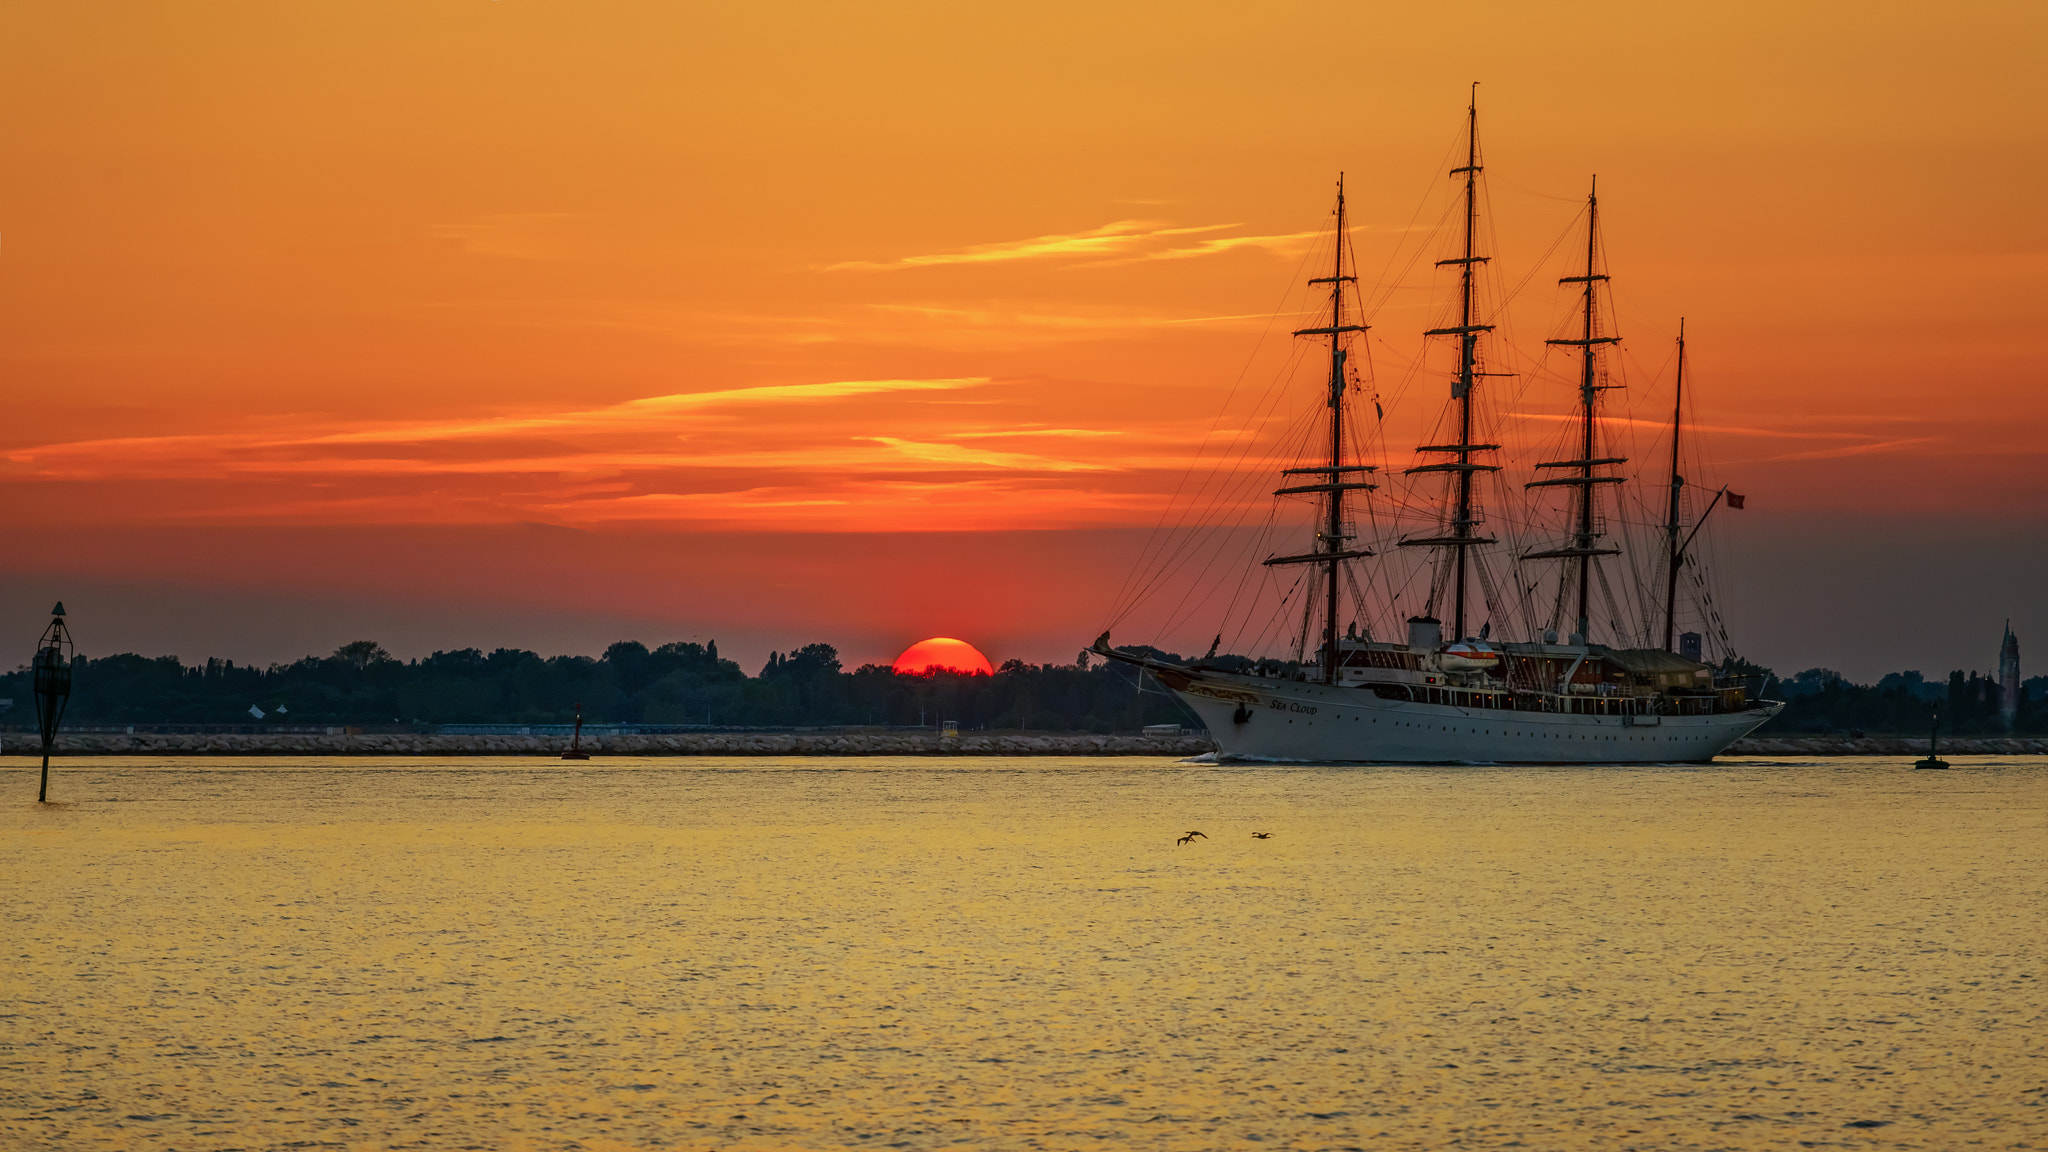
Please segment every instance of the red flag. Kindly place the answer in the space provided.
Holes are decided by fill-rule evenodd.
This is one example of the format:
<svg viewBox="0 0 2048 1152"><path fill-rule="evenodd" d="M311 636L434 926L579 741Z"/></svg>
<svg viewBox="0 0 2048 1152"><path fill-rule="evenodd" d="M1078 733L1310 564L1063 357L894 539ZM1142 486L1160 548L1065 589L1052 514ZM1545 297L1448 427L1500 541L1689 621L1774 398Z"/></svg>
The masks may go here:
<svg viewBox="0 0 2048 1152"><path fill-rule="evenodd" d="M1745 497L1730 491L1726 493L1726 500L1728 505L1731 509L1740 510L1744 508L1745 501Z"/></svg>

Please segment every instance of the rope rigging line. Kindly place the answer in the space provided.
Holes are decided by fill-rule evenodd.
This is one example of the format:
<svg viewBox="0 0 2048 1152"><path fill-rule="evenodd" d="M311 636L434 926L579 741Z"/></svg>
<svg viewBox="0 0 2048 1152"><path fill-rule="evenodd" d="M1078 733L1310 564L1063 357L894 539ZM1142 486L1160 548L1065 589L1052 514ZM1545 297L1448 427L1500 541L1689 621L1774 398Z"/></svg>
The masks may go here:
<svg viewBox="0 0 2048 1152"><path fill-rule="evenodd" d="M1607 623L1611 634L1618 642L1615 647L1628 647L1627 640L1632 631L1626 627L1624 617L1610 584L1605 566L1596 559L1591 567L1597 579L1608 614Z"/></svg>
<svg viewBox="0 0 2048 1152"><path fill-rule="evenodd" d="M1309 631L1313 619L1322 577L1318 570L1309 588L1309 595L1303 597L1300 629L1293 648L1293 661L1298 664L1304 661Z"/></svg>
<svg viewBox="0 0 2048 1152"><path fill-rule="evenodd" d="M1257 476L1247 474L1242 465L1256 443L1256 428L1267 420L1266 412L1278 405L1282 391L1278 377L1262 397L1245 432L1237 458L1205 478L1192 499L1186 505L1152 560L1153 572L1143 577L1109 621L1114 628L1176 573L1200 542L1200 525L1228 501L1242 503L1242 499L1256 484ZM1303 354L1297 345L1282 371L1282 379ZM1232 526L1240 526L1248 508ZM1216 481L1215 492L1209 493L1210 481ZM1191 517L1199 522L1193 526L1187 523Z"/></svg>
<svg viewBox="0 0 2048 1152"><path fill-rule="evenodd" d="M1181 476L1140 552L1138 560L1126 575L1124 583L1112 599L1112 627L1129 613L1115 610L1122 602L1131 580L1144 569L1146 557L1187 481L1193 475L1209 442L1214 436L1244 380L1257 360L1279 317L1285 313L1285 306L1296 290L1296 286L1312 254L1312 250L1305 250L1286 289L1282 293L1279 303L1268 317L1253 348L1235 378L1224 400Z"/></svg>

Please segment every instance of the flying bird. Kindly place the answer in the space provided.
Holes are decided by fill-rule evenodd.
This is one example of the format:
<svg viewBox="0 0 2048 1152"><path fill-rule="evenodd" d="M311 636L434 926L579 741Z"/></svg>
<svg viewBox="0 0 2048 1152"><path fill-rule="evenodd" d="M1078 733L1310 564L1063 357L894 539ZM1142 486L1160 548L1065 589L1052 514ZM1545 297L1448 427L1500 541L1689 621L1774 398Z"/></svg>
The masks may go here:
<svg viewBox="0 0 2048 1152"><path fill-rule="evenodd" d="M1191 843L1192 840L1197 837L1207 839L1206 835L1197 830L1191 830L1185 835L1181 837L1176 841L1177 845L1183 845Z"/></svg>
<svg viewBox="0 0 2048 1152"><path fill-rule="evenodd" d="M1263 832L1256 832L1251 834L1254 839L1264 840L1270 838L1271 833Z"/></svg>

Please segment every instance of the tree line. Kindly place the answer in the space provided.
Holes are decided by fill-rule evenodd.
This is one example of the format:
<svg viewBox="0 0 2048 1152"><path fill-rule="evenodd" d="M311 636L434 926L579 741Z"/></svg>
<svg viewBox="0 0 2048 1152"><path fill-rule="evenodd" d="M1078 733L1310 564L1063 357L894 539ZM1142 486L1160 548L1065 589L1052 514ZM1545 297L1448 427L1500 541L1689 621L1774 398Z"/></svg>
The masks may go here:
<svg viewBox="0 0 2048 1152"><path fill-rule="evenodd" d="M2033 734L2048 729L2048 676L2023 681L2017 717L2009 730L2001 713L2001 690L1994 675L1952 670L1945 679L1927 680L1920 671L1891 672L1872 684L1856 684L1829 668L1811 668L1781 680L1765 669L1735 661L1732 670L1751 672L1767 697L1786 701L1786 709L1758 734L1845 733L1922 734L1928 732L1934 712L1939 709L1943 732L1958 735L1999 735L2009 731Z"/></svg>
<svg viewBox="0 0 2048 1152"><path fill-rule="evenodd" d="M1109 732L1162 723L1196 724L1193 714L1155 682L1122 665L1004 663L994 674L899 675L884 664L845 670L833 645L818 643L772 654L756 676L719 654L716 643L613 643L600 657L540 654L520 649L460 649L402 662L373 641L357 641L324 656L261 667L216 658L188 666L174 656L77 658L67 722L113 724L412 725L569 723L580 704L587 722L730 727L957 724L963 728ZM1960 735L2003 733L1996 679L1972 671L1930 681L1917 672L1893 673L1865 686L1823 667L1780 678L1767 668L1732 658L1723 671L1748 676L1753 690L1788 705L1763 733L1922 733L1939 705L1945 731ZM29 678L24 667L0 678L0 696L14 701L5 719L21 727L34 723ZM2035 677L2024 685L2018 731L2048 730L2048 677ZM1222 656L1209 662L1287 675L1293 667ZM1145 650L1177 662L1176 654Z"/></svg>
<svg viewBox="0 0 2048 1152"><path fill-rule="evenodd" d="M1121 665L1038 665L1008 660L992 675L945 672L900 676L884 664L845 670L833 645L818 643L771 655L757 676L719 654L716 643L670 643L652 649L637 641L614 643L600 656L548 655L517 649L441 651L404 662L373 641L357 641L324 656L261 667L215 658L187 666L174 656L77 657L66 724L434 725L456 723L569 724L580 706L586 722L731 727L957 724L964 730L1015 729L1110 732L1163 723L1196 724L1191 713L1156 683ZM6 720L21 727L34 725L28 671L0 676L0 695L14 701Z"/></svg>

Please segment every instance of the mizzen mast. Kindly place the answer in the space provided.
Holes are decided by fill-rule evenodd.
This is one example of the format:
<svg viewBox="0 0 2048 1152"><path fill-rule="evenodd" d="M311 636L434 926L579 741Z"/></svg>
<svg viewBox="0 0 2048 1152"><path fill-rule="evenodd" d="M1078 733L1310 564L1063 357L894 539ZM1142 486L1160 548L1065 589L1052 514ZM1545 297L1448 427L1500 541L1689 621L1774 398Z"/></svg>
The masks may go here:
<svg viewBox="0 0 2048 1152"><path fill-rule="evenodd" d="M1446 531L1438 536L1402 538L1402 546L1446 548L1452 604L1452 640L1466 637L1468 580L1472 548L1497 541L1475 534L1479 520L1474 503L1474 473L1500 470L1497 466L1473 462L1474 452L1498 450L1499 444L1473 444L1473 389L1478 375L1478 337L1494 326L1475 322L1476 268L1491 258L1476 254L1477 178L1482 171L1476 150L1476 83L1468 111L1468 150L1466 164L1451 171L1450 176L1464 176L1464 216L1462 255L1437 262L1438 266L1457 266L1461 270L1458 322L1455 326L1425 331L1425 337L1453 336L1459 339L1459 370L1451 392L1457 407L1457 439L1452 444L1418 446L1417 452L1451 454L1450 460L1407 468L1403 474L1450 473L1455 477Z"/></svg>
<svg viewBox="0 0 2048 1152"><path fill-rule="evenodd" d="M1315 550L1306 554L1268 558L1264 565L1316 564L1324 567L1320 577L1326 587L1321 670L1324 683L1336 683L1339 658L1338 639L1340 568L1343 561L1373 556L1371 551L1346 546L1355 536L1344 510L1347 492L1376 489L1375 483L1346 480L1345 476L1376 471L1375 465L1345 464L1344 397L1348 351L1343 345L1347 334L1368 330L1368 325L1344 323L1344 286L1357 280L1345 271L1346 233L1346 202L1340 173L1335 212L1336 224L1332 275L1310 279L1310 285L1330 285L1330 324L1294 331L1295 336L1327 336L1329 344L1329 369L1327 403L1329 411L1329 464L1282 470L1284 474L1321 476L1320 482L1280 488L1273 495L1321 494L1324 506Z"/></svg>
<svg viewBox="0 0 2048 1152"><path fill-rule="evenodd" d="M1596 545L1604 533L1596 515L1595 485L1621 482L1623 477L1598 473L1596 469L1626 462L1626 457L1596 457L1598 393L1611 386L1600 383L1598 347L1619 342L1619 337L1598 334L1597 287L1610 278L1598 271L1598 204L1596 183L1588 198L1588 228L1585 274L1561 278L1559 284L1582 284L1582 320L1580 337L1546 340L1546 344L1578 347L1581 356L1578 459L1536 463L1536 469L1572 469L1578 474L1551 477L1526 483L1525 488L1562 486L1577 487L1575 520L1569 547L1525 554L1524 559L1576 559L1576 643L1589 643L1589 603L1594 559L1602 555L1618 555L1620 549Z"/></svg>
<svg viewBox="0 0 2048 1152"><path fill-rule="evenodd" d="M1667 539L1667 578L1665 591L1663 649L1675 652L1675 614L1678 570L1683 558L1679 534L1681 527L1683 478L1680 474L1680 443L1686 348L1683 317L1681 318L1677 340L1677 365L1674 402L1668 512L1665 528Z"/></svg>

